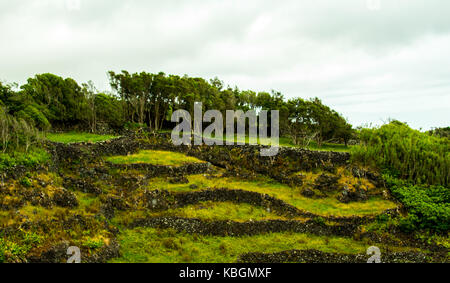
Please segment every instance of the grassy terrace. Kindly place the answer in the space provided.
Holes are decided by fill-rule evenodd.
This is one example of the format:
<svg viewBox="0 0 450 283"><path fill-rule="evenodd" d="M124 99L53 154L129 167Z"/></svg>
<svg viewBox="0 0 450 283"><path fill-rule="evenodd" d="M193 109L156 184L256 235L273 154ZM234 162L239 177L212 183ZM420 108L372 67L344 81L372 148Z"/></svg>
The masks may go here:
<svg viewBox="0 0 450 283"><path fill-rule="evenodd" d="M265 209L248 204L237 204L229 202L217 202L207 201L184 207L160 212L150 212L146 210L142 210L131 212L118 212L117 216L114 220L114 223L125 226L131 224L136 218L157 217L169 216L200 219L204 221L222 221L231 220L237 222L259 221L266 220L289 220L287 218L265 210ZM301 221L306 219L300 217L293 220Z"/></svg>
<svg viewBox="0 0 450 283"><path fill-rule="evenodd" d="M185 207L180 209L173 209L162 213L166 216L175 216L187 218L195 218L207 221L228 220L232 219L233 221L244 222L252 220L256 221L274 219L280 219L284 218L276 214L268 212L262 208L253 206L248 204L236 204L229 202L218 203L209 201L207 202L203 202Z"/></svg>
<svg viewBox="0 0 450 283"><path fill-rule="evenodd" d="M117 164L138 164L143 163L156 165L175 166L180 166L191 163L203 163L205 162L194 157L190 157L180 153L163 151L148 150L144 150L135 154L127 156L119 156L107 157L106 160L112 163Z"/></svg>
<svg viewBox="0 0 450 283"><path fill-rule="evenodd" d="M256 192L272 196L282 200L302 210L325 216L339 216L346 217L354 215L376 215L388 209L395 208L397 205L391 201L385 200L380 197L373 197L365 202L356 202L347 204L339 202L334 195L323 199L311 199L301 195L301 188L292 188L286 185L281 184L267 177L260 177L254 181L246 181L236 178L217 178L209 179L202 175L187 176L190 182L189 184L170 184L163 178L155 178L149 185L149 189L162 189L174 192L182 192L193 191L189 186L193 184L197 185L200 190L207 188L218 188L239 189Z"/></svg>
<svg viewBox="0 0 450 283"><path fill-rule="evenodd" d="M117 138L117 136L109 135L101 135L86 133L72 132L68 132L66 133L53 133L47 134L47 139L53 142L65 143L67 144L71 143L88 142L100 142L112 139Z"/></svg>
<svg viewBox="0 0 450 283"><path fill-rule="evenodd" d="M192 235L185 233L178 233L172 230L164 230L149 228L138 228L131 230L127 230L119 235L122 257L110 261L118 264L122 262L133 263L225 263L236 262L239 255L251 252L262 252L266 253L277 252L294 249L302 250L309 249L316 249L326 252L343 253L348 254L365 253L369 243L355 241L351 239L338 237L324 237L307 234L287 233L272 233L263 235L239 237L221 237ZM409 250L403 248L389 247L390 251L402 251Z"/></svg>

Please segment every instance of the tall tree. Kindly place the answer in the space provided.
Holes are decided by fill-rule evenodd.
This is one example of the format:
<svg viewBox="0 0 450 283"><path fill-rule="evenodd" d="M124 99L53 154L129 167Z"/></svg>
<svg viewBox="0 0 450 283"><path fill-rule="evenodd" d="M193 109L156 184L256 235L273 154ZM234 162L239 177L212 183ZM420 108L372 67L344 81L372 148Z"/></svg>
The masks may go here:
<svg viewBox="0 0 450 283"><path fill-rule="evenodd" d="M94 133L96 132L97 119L96 110L95 99L96 101L97 92L98 92L93 82L91 81L87 81L89 82L83 84L83 91L87 101L87 106L88 112L86 116L87 116L89 123L91 132Z"/></svg>
<svg viewBox="0 0 450 283"><path fill-rule="evenodd" d="M21 87L25 96L28 95L39 105L48 120L53 124L59 124L68 126L81 123L86 120L86 109L87 105L85 97L81 87L76 82L76 81L70 78L63 79L62 77L46 73L48 74L37 75L33 78L28 79L27 83Z"/></svg>

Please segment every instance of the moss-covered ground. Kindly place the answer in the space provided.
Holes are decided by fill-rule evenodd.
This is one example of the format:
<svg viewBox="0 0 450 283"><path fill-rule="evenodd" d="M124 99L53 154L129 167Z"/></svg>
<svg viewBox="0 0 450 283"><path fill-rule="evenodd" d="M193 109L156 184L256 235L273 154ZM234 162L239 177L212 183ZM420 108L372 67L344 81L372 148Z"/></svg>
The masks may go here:
<svg viewBox="0 0 450 283"><path fill-rule="evenodd" d="M134 154L126 156L117 156L107 157L106 160L112 163L117 164L136 164L143 163L156 165L171 166L181 166L190 163L202 163L204 162L196 158L187 156L183 154L179 153L163 151L149 150L144 150Z"/></svg>

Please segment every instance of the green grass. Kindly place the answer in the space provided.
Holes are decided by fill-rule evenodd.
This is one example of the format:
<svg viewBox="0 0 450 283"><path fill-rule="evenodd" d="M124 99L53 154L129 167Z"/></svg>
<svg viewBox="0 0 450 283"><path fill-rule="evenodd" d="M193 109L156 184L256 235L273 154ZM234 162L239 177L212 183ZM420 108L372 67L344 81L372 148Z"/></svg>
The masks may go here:
<svg viewBox="0 0 450 283"><path fill-rule="evenodd" d="M197 158L187 156L183 154L174 152L161 151L147 150L143 150L136 154L131 155L127 156L119 156L107 157L106 160L112 163L117 164L138 164L142 163L158 165L173 166L181 166L190 163L205 163Z"/></svg>
<svg viewBox="0 0 450 283"><path fill-rule="evenodd" d="M71 143L90 142L100 142L116 138L116 136L110 135L100 135L88 133L70 132L66 132L68 133L58 133L54 134L54 133L47 134L47 139L53 142L63 143L67 144Z"/></svg>
<svg viewBox="0 0 450 283"><path fill-rule="evenodd" d="M158 214L166 216L172 216L201 219L207 221L212 221L231 220L239 222L244 222L252 220L256 221L274 219L282 219L284 218L274 213L271 213L260 207L256 207L249 204L236 204L229 202L213 202L209 201L207 202L201 202L197 204L181 208L168 210Z"/></svg>
<svg viewBox="0 0 450 283"><path fill-rule="evenodd" d="M334 195L323 199L313 199L307 198L301 195L301 188L292 188L274 181L266 177L260 177L254 181L246 181L236 178L217 178L209 179L202 175L187 176L190 182L189 184L170 184L163 178L154 178L149 185L148 189L162 189L174 192L187 192L192 190L189 186L195 183L199 188L198 190L209 188L218 188L239 189L256 192L263 194L268 194L284 201L302 210L324 216L339 216L346 217L356 215L374 215L379 214L388 209L397 207L397 204L379 197L373 197L365 202L357 202L345 204L338 201Z"/></svg>
<svg viewBox="0 0 450 283"><path fill-rule="evenodd" d="M239 255L252 252L272 253L295 249L301 250L310 249L315 249L327 252L351 254L365 253L370 244L340 237L324 237L306 234L286 233L272 233L254 236L234 237L222 237L193 235L185 233L178 233L172 230L164 230L149 228L138 228L133 230L126 230L119 235L122 257L110 261L114 263L227 263L237 262ZM391 251L401 249L391 247Z"/></svg>

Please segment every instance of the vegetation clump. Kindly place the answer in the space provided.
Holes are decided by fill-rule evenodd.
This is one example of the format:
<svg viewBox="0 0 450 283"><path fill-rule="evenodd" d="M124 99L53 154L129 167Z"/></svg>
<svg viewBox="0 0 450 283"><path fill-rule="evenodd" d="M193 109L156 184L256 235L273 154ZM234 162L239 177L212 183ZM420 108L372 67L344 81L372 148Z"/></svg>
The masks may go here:
<svg viewBox="0 0 450 283"><path fill-rule="evenodd" d="M400 221L400 227L408 232L416 230L429 230L444 233L450 231L450 189L442 186L436 186L412 185L400 180L389 177L385 177L388 181L388 185L396 198L401 201L408 210L408 215Z"/></svg>
<svg viewBox="0 0 450 283"><path fill-rule="evenodd" d="M412 129L408 125L396 121L390 123L374 129L362 129L359 133L361 144L352 148L352 160L365 166L371 166L375 168L379 168L390 175L417 184L441 185L445 186L449 186L450 158L450 140L429 135Z"/></svg>
<svg viewBox="0 0 450 283"><path fill-rule="evenodd" d="M449 203L450 197L449 179L450 165L450 140L436 135L431 135L414 130L403 123L393 121L376 129L362 129L360 133L361 144L352 148L352 158L354 162L382 170L386 184L393 194L405 207L408 211L408 215L400 221L400 227L405 231L422 230L429 230L437 232L448 232L450 227L450 207Z"/></svg>
<svg viewBox="0 0 450 283"><path fill-rule="evenodd" d="M174 152L161 151L151 150L144 150L134 154L126 156L119 156L107 157L106 160L112 163L117 164L136 164L143 163L156 165L173 166L180 166L191 163L205 163L197 158L187 156L183 154Z"/></svg>
<svg viewBox="0 0 450 283"><path fill-rule="evenodd" d="M45 150L41 148L32 148L34 149L27 151L29 152L16 151L5 153L0 153L0 171L17 166L23 166L32 168L36 166L48 163L50 160L50 154Z"/></svg>

